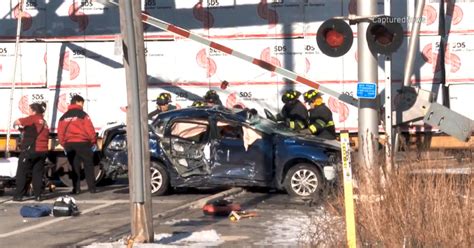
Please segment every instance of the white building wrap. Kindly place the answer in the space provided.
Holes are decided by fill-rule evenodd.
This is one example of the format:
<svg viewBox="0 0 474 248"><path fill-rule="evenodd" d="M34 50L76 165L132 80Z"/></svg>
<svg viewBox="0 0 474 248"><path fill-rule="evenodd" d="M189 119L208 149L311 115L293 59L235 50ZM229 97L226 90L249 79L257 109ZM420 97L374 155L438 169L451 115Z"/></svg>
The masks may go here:
<svg viewBox="0 0 474 248"><path fill-rule="evenodd" d="M97 129L112 121L125 120L125 108L127 104L125 76L121 54L117 50L117 39L120 35L119 13L117 7L106 7L93 0L67 0L63 1L41 0L26 0L16 75L13 75L15 52L14 38L19 14L17 0L0 1L0 105L0 115L6 117L8 112L10 88L14 78L16 82L13 104L13 119L26 115L25 108L34 101L46 101L48 105L47 119L54 129L59 118L66 109L72 94L79 94L87 99L85 107ZM316 33L322 22L334 16L355 14L356 5L354 0L143 0L143 10L150 15L204 36L245 54L285 68L334 90L355 96L357 83L357 38L348 53L340 58L332 58L322 54L316 43ZM149 86L148 94L150 111L155 108L154 99L162 92L171 92L173 104L181 108L187 107L195 100L200 99L209 88L217 90L224 105L228 107L239 105L256 109L262 114L265 107L275 113L282 107L281 96L285 89L293 87L302 92L310 89L306 85L294 84L274 73L216 50L145 24L147 70ZM438 1L427 1L422 19L421 34L412 81L415 86L438 93L438 102L442 102L442 90L444 79L449 89L450 106L454 110L474 120L474 98L468 94L474 90L474 71L471 66L474 56L474 1L448 1L444 3L445 25L441 27L448 34L444 75L440 62L439 45L443 37L440 31L440 5ZM324 100L333 112L337 129L357 130L357 109L325 94ZM414 13L415 0L393 2L392 15L400 18L405 30L405 35L409 36ZM406 38L401 48L393 55L393 94L401 87L408 42ZM379 58L379 93L384 91L384 57ZM8 128L7 118L1 118L0 132L5 133ZM221 88L222 80L229 81L229 86ZM379 1L379 14L383 9L383 1ZM353 26L355 37L357 28Z"/></svg>

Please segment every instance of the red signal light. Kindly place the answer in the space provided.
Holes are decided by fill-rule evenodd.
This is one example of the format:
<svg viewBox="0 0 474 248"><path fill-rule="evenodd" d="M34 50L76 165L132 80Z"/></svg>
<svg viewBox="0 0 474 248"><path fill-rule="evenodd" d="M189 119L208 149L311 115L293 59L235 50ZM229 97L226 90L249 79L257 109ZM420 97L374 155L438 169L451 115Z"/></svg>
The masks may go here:
<svg viewBox="0 0 474 248"><path fill-rule="evenodd" d="M400 23L396 22L395 18L388 16L380 16L382 17L375 18L374 21L370 23L367 29L366 37L368 45L372 52L382 54L388 55L396 51L401 45L403 41L403 28Z"/></svg>
<svg viewBox="0 0 474 248"><path fill-rule="evenodd" d="M328 45L333 48L337 48L341 46L344 42L344 36L340 33L335 30L328 30L325 34L325 39Z"/></svg>
<svg viewBox="0 0 474 248"><path fill-rule="evenodd" d="M389 31L385 26L381 25L376 25L368 32L371 32L372 36L374 39L374 41L381 45L385 45L383 46L389 45L393 42L394 34Z"/></svg>

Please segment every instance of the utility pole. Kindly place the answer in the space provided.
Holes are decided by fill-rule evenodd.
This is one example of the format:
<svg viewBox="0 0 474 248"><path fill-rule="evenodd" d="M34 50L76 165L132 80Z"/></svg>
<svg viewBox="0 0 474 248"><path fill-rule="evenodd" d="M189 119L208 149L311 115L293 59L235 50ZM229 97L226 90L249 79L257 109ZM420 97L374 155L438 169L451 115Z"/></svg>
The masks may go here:
<svg viewBox="0 0 474 248"><path fill-rule="evenodd" d="M122 33L124 67L126 72L128 109L127 110L127 140L130 189L131 211L131 221L132 241L135 243L148 243L153 241L154 237L151 204L150 173L149 137L148 132L147 105L147 94L146 65L144 49L143 27L141 16L141 1L133 0L123 0L119 2L121 35Z"/></svg>
<svg viewBox="0 0 474 248"><path fill-rule="evenodd" d="M359 100L358 121L359 151L358 161L360 166L363 166L370 171L377 165L376 160L379 134L378 129L379 122L378 103L378 99L361 99ZM378 71L377 54L374 54L370 51L366 37L366 34L369 23L367 22L358 22L358 82L373 83L377 83L378 79ZM377 0L357 0L357 15L362 16L369 16L377 14Z"/></svg>

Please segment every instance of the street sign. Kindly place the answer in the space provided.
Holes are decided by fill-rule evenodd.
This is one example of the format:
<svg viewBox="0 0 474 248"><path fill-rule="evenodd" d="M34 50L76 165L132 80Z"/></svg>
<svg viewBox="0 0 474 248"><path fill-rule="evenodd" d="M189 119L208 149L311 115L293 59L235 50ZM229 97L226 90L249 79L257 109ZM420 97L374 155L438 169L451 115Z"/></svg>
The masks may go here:
<svg viewBox="0 0 474 248"><path fill-rule="evenodd" d="M362 82L358 82L357 87L357 97L361 98L370 99L375 99L377 95L377 87L376 83L370 83Z"/></svg>

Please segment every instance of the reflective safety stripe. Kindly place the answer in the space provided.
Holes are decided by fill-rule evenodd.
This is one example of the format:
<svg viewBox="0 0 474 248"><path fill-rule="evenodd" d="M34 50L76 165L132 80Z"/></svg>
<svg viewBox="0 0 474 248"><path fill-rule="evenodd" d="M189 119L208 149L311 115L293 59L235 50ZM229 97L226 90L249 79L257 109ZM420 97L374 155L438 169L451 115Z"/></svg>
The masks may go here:
<svg viewBox="0 0 474 248"><path fill-rule="evenodd" d="M301 121L297 121L297 123L299 126L299 128L304 129L305 126L303 122Z"/></svg>
<svg viewBox="0 0 474 248"><path fill-rule="evenodd" d="M333 121L329 121L326 126L327 127L334 126L334 122Z"/></svg>
<svg viewBox="0 0 474 248"><path fill-rule="evenodd" d="M323 120L319 119L315 121L317 122L316 123L323 127L327 126L326 125L326 124Z"/></svg>
<svg viewBox="0 0 474 248"><path fill-rule="evenodd" d="M310 130L312 134L313 132L313 134L317 132L317 127L316 126L312 124L312 125L309 126L309 130Z"/></svg>
<svg viewBox="0 0 474 248"><path fill-rule="evenodd" d="M294 121L290 121L289 124L291 129L295 129L295 122Z"/></svg>

